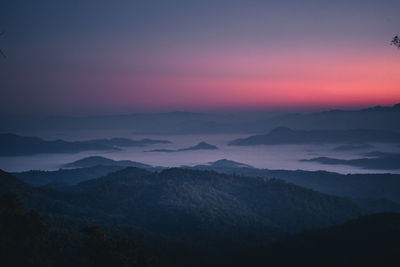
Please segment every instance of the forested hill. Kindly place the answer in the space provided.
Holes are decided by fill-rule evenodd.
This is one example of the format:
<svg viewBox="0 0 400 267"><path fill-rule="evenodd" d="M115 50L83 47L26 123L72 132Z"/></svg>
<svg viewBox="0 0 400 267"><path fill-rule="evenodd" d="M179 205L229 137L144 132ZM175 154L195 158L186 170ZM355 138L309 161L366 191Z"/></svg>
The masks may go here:
<svg viewBox="0 0 400 267"><path fill-rule="evenodd" d="M92 179L73 185L62 191L44 188L35 188L19 180L14 176L5 172L0 172L0 195L16 194L26 210L35 209L42 215L46 223L51 224L56 239L63 238L74 244L80 235L79 230L86 226L97 225L105 229L110 236L133 238L140 245L167 261L192 266L222 266L230 262L232 254L248 252L280 240L286 236L308 230L335 225L371 212L370 208L364 204L344 198L327 195L280 180L220 173L209 171L174 168L160 171L150 171L133 167L129 167L98 178Z"/></svg>
<svg viewBox="0 0 400 267"><path fill-rule="evenodd" d="M282 267L297 266L326 266L330 267L343 266L349 267L360 266L398 266L398 257L400 250L398 243L400 236L400 213L385 213L365 216L350 221L344 224L328 228L311 231L291 237L266 248L256 251L251 255L242 256L242 263L254 266L264 266L268 264L272 266Z"/></svg>

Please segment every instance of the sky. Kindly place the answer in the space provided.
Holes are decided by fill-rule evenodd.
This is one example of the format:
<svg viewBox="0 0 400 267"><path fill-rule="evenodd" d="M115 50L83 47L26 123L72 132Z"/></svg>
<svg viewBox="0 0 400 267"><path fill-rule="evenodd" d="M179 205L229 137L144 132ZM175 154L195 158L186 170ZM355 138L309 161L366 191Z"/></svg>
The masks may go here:
<svg viewBox="0 0 400 267"><path fill-rule="evenodd" d="M125 1L82 0L78 1L36 0L0 0L0 27L5 33L0 39L0 47L8 57L0 60L0 114L82 114L144 112L184 110L189 111L214 110L262 110L354 108L376 105L390 105L400 102L400 50L389 45L393 36L400 33L400 1L368 0L359 1L293 0L270 1L266 0L233 0L171 1L167 0Z"/></svg>

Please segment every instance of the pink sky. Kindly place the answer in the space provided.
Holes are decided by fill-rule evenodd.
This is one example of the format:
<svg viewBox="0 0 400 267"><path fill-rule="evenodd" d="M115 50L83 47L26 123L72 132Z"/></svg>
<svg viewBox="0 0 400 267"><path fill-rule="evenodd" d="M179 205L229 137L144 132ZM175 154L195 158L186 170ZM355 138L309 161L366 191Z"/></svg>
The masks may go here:
<svg viewBox="0 0 400 267"><path fill-rule="evenodd" d="M127 109L132 108L145 109L149 107L163 110L176 109L200 110L205 109L253 109L347 107L356 107L374 105L389 105L400 102L400 51L382 48L382 51L326 50L319 49L288 50L284 53L282 48L279 53L263 53L257 50L250 53L243 51L229 51L211 52L203 51L197 54L183 53L151 57L141 59L139 69L150 70L146 72L126 71L113 71L110 67L95 75L77 80L77 87L85 83L86 90L92 90L103 105L116 105ZM113 62L116 70L122 62Z"/></svg>

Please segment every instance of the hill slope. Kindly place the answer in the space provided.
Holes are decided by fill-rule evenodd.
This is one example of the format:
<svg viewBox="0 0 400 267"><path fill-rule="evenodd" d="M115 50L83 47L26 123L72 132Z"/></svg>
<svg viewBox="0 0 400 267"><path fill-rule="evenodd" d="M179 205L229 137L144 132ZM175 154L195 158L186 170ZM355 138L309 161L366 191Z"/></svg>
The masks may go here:
<svg viewBox="0 0 400 267"><path fill-rule="evenodd" d="M297 233L304 230L334 225L367 213L365 209L347 199L327 195L278 180L218 173L214 172L173 168L155 172L130 167L107 175L103 177L89 180L73 186L69 192L34 188L20 181L8 173L0 172L0 194L13 193L18 195L26 209L37 209L58 231L76 233L78 228L90 224L96 224L110 230L114 235L129 236L171 259L177 260L185 266L222 266L231 260L233 255L249 253L256 248L264 247L272 242L279 240L291 233Z"/></svg>
<svg viewBox="0 0 400 267"><path fill-rule="evenodd" d="M261 266L267 263L273 266L383 266L398 266L398 257L400 250L398 243L400 236L400 213L388 213L386 214L377 214L365 216L348 222L342 225L310 232L295 236L268 248L263 251L257 256L253 255L252 257L247 256L245 262L253 258L263 259L258 263L264 262ZM253 266L258 266L260 265L254 263Z"/></svg>
<svg viewBox="0 0 400 267"><path fill-rule="evenodd" d="M400 174L385 174L342 174L324 171L282 170L259 169L251 167L218 165L218 161L207 165L198 165L191 168L195 169L216 171L220 173L237 174L255 177L264 177L269 179L274 178L281 179L299 186L312 189L326 194L352 198L376 199L374 200L386 199L400 204Z"/></svg>
<svg viewBox="0 0 400 267"><path fill-rule="evenodd" d="M105 177L84 182L75 186L81 192L77 200L85 205L99 209L107 213L117 214L143 227L164 233L173 232L184 235L203 229L205 234L217 231L216 225L223 226L227 229L242 229L251 230L254 226L280 228L285 231L293 231L337 223L360 214L361 210L349 201L339 198L325 195L274 179L268 180L231 175L227 175L211 172L177 169L169 169L156 173L134 168L128 168L108 175ZM178 221L185 221L184 225Z"/></svg>

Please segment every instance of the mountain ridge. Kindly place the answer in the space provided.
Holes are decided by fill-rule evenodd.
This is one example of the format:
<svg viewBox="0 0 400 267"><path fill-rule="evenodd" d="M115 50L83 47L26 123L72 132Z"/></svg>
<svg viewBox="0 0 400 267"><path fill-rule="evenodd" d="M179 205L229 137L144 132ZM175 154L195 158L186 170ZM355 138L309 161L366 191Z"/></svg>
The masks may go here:
<svg viewBox="0 0 400 267"><path fill-rule="evenodd" d="M272 114L266 111L252 112L198 113L178 112L147 114L143 113L99 116L73 117L68 116L45 118L24 118L0 117L4 131L15 132L38 130L51 130L61 131L73 129L97 130L104 129L130 129L133 133L150 134L182 134L205 133L262 133L281 126L297 129L338 129L342 130L356 128L366 128L382 130L400 131L400 127L397 123L400 119L399 104L388 107L373 107L355 110L332 110L303 113L286 113ZM52 125L51 129L47 125Z"/></svg>
<svg viewBox="0 0 400 267"><path fill-rule="evenodd" d="M38 137L30 136L22 136L10 133L0 134L0 156L21 156L48 153L76 153L84 151L111 151L120 150L120 147L133 146L144 146L161 143L171 143L166 140L157 140L149 139L133 140L125 138L97 139L82 141L65 141L60 139L56 140L45 140Z"/></svg>
<svg viewBox="0 0 400 267"><path fill-rule="evenodd" d="M287 127L279 127L274 129L273 129L266 134L257 135L253 135L246 138L241 138L230 141L228 145L244 146L259 145L269 145L292 144L313 144L318 143L325 144L323 143L354 144L362 144L375 142L376 143L389 143L400 144L400 133L392 131L375 130L367 129L337 130L294 130Z"/></svg>

